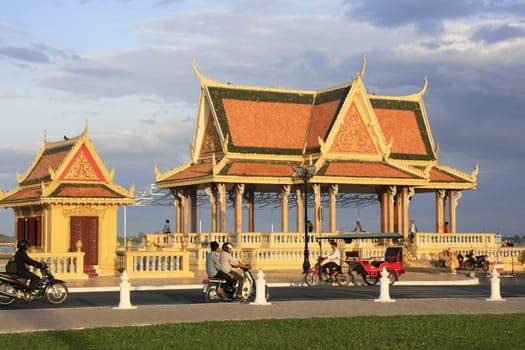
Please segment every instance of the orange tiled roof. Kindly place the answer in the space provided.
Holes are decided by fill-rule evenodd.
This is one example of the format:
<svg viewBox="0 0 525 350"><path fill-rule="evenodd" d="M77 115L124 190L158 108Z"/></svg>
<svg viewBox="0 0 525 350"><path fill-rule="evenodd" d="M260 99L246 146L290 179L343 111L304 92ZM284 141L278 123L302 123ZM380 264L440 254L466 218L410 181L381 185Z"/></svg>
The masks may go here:
<svg viewBox="0 0 525 350"><path fill-rule="evenodd" d="M232 162L230 165L225 168L221 175L250 176L260 176L283 177L291 177L295 173L295 169L298 164L286 163L274 163L259 161L243 161Z"/></svg>
<svg viewBox="0 0 525 350"><path fill-rule="evenodd" d="M39 186L31 186L33 187L20 188L16 191L7 197L6 197L1 201L4 202L13 202L27 200L33 200L40 199L42 194L41 187Z"/></svg>
<svg viewBox="0 0 525 350"><path fill-rule="evenodd" d="M435 167L433 167L430 172L430 180L433 182L463 182L465 181L461 179L448 173L441 170Z"/></svg>
<svg viewBox="0 0 525 350"><path fill-rule="evenodd" d="M42 193L41 186L22 187L2 200L2 204L5 204L17 202L43 200L47 198L117 198L126 198L104 184L97 184L93 185L87 184L61 184L54 192L47 197L42 197Z"/></svg>
<svg viewBox="0 0 525 350"><path fill-rule="evenodd" d="M251 90L233 88L209 87L210 95L224 138L228 135L229 142L228 146L230 151L282 154L300 154L306 144L307 148L311 150L319 150L318 138L325 139L350 88L348 85L334 89L317 93L281 91Z"/></svg>
<svg viewBox="0 0 525 350"><path fill-rule="evenodd" d="M357 162L331 161L321 169L318 174L323 176L346 177L354 177L385 178L402 178L406 179L411 178L417 178L413 175L402 171L385 163L377 162Z"/></svg>
<svg viewBox="0 0 525 350"><path fill-rule="evenodd" d="M415 102L393 100L375 99L371 98L371 102L387 143L393 140L391 152L391 157L394 158L426 160L430 160L434 159L431 146L431 142L423 117L419 103Z"/></svg>
<svg viewBox="0 0 525 350"><path fill-rule="evenodd" d="M93 198L122 198L124 197L103 184L61 184L49 197L72 198L80 198L84 197Z"/></svg>
<svg viewBox="0 0 525 350"><path fill-rule="evenodd" d="M205 162L207 163L194 164L189 167L182 170L163 180L162 182L169 181L173 181L189 179L194 179L203 177L207 177L212 175L212 171L213 165L209 162Z"/></svg>
<svg viewBox="0 0 525 350"><path fill-rule="evenodd" d="M28 184L50 179L49 168L56 170L62 163L72 148L74 144L71 143L63 147L45 150L30 174L29 174L23 184Z"/></svg>
<svg viewBox="0 0 525 350"><path fill-rule="evenodd" d="M310 115L311 105L307 104L272 102L262 102L242 100L226 99L222 100L228 121L229 131L232 143L238 147L270 148L293 149L303 149L305 138Z"/></svg>

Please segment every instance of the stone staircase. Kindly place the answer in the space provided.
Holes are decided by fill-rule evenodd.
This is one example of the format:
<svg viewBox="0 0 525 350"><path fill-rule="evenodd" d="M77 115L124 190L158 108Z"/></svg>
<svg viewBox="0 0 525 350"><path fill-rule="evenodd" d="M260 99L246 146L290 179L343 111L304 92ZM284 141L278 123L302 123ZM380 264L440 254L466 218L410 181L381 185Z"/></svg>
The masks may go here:
<svg viewBox="0 0 525 350"><path fill-rule="evenodd" d="M85 274L86 274L90 277L98 277L99 267L98 265L85 265L83 270Z"/></svg>

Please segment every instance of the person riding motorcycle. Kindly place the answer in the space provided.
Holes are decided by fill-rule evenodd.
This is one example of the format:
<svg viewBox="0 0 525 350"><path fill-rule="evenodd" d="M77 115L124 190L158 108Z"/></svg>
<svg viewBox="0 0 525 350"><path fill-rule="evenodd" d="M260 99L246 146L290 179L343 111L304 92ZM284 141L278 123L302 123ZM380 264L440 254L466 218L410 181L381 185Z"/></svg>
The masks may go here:
<svg viewBox="0 0 525 350"><path fill-rule="evenodd" d="M210 252L206 256L206 271L209 278L219 278L224 279L227 281L224 287L233 286L234 281L234 275L222 267L219 258L220 246L218 242L212 241L210 244ZM224 296L224 289L220 287L217 291L218 295Z"/></svg>
<svg viewBox="0 0 525 350"><path fill-rule="evenodd" d="M44 268L45 264L37 261L30 258L26 251L31 244L31 241L27 240L19 240L17 243L17 250L14 256L14 261L16 265L17 270L16 275L25 278L29 280L29 284L27 289L30 291L34 290L37 285L40 279L37 275L31 272L27 267L28 264L37 268Z"/></svg>
<svg viewBox="0 0 525 350"><path fill-rule="evenodd" d="M242 263L233 257L232 252L233 246L230 242L225 242L222 247L222 251L219 258L222 266L223 270L227 271L232 274L233 274L234 278L237 282L236 289L236 294L237 298L242 299L242 288L244 279L242 275L232 269L235 268L250 268L250 266Z"/></svg>
<svg viewBox="0 0 525 350"><path fill-rule="evenodd" d="M332 250L326 257L327 258L323 261L322 265L327 275L330 276L335 271L339 270L341 255L340 251L337 248L337 242L334 240L330 240L329 244L330 243Z"/></svg>

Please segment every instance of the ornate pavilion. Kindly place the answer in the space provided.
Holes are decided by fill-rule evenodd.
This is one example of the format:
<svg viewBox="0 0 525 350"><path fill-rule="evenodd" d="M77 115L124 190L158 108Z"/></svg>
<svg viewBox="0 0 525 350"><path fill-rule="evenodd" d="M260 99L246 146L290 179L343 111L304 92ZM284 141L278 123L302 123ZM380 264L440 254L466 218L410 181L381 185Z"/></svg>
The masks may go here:
<svg viewBox="0 0 525 350"><path fill-rule="evenodd" d="M408 210L411 198L418 193L435 193L435 232L443 233L448 220L450 233L456 233L456 206L464 190L476 189L477 166L470 174L439 164L439 147L434 144L423 100L428 83L426 79L422 90L407 96L381 96L369 94L363 82L366 65L365 58L360 73L349 82L319 91L241 86L217 82L201 75L194 60L193 67L201 87L190 162L163 173L155 166L156 184L158 188L170 190L176 210L175 232L197 232L198 193L205 192L211 205L211 232L226 232L227 201L233 202L234 233L254 232L256 200L271 194L280 199L281 232L289 232L289 209L296 207L296 232L304 231L303 179L297 175L296 168L308 165L315 166L315 172L308 182L313 190L314 231L319 233L321 220L325 216L321 205L326 202L329 232L337 232L337 205L348 194L366 194L375 196L380 204L380 227L382 232L400 232L407 236L409 227ZM243 225L243 205L248 208L248 223Z"/></svg>
<svg viewBox="0 0 525 350"><path fill-rule="evenodd" d="M13 208L15 213L15 234L17 239L30 239L38 252L59 254L68 252L83 251L83 271L88 274L113 274L115 270L115 249L117 242L117 213L119 205L130 205L134 203L134 187L127 190L113 183L114 169L109 173L88 136L88 127L86 121L86 129L77 137L63 139L57 142L49 142L44 134L44 145L24 175L17 174L18 186L5 193L0 190L0 208Z"/></svg>

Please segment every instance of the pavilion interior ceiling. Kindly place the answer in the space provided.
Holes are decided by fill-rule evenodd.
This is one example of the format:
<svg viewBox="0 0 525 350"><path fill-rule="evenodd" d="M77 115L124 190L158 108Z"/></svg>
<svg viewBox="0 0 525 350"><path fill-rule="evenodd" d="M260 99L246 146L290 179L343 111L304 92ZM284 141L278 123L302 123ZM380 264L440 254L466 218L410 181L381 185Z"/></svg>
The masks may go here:
<svg viewBox="0 0 525 350"><path fill-rule="evenodd" d="M137 206L173 206L173 197L169 189L165 189L157 188L153 183L137 191L135 201ZM336 199L339 207L344 208L353 208L369 206L379 204L377 194L367 193L336 193ZM276 191L270 192L254 192L254 201L256 209L273 209L281 207L281 195ZM210 207L210 203L208 195L202 190L197 190L197 206L203 208ZM328 204L328 194L322 191L321 198L321 203L325 208ZM296 199L295 193L290 193L289 198L289 204L291 208L295 207ZM313 194L309 192L308 197L309 206L313 205ZM230 206L233 206L233 199L230 191L227 199Z"/></svg>

